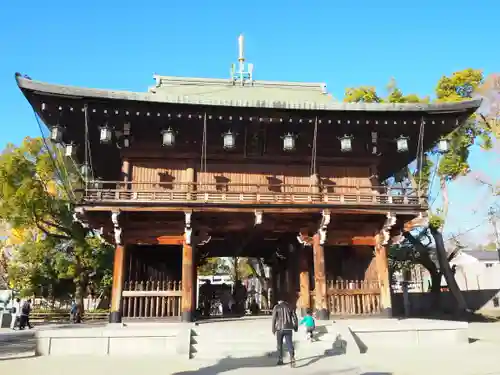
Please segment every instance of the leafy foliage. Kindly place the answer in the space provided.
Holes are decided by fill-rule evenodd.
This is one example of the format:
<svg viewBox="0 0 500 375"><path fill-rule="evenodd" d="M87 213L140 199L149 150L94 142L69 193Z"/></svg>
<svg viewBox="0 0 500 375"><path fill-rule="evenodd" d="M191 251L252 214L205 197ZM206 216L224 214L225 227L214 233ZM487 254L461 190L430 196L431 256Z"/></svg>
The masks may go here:
<svg viewBox="0 0 500 375"><path fill-rule="evenodd" d="M75 166L64 157L58 148L47 144L40 138L26 138L20 146L8 145L0 157L0 218L11 226L11 233L21 233L22 241L11 241L14 256L9 267L9 275L17 288L26 293L40 292L42 287L53 295L67 292L62 289L67 288L69 293L75 294L80 301L89 286L97 290L107 287L110 283L112 260L111 247L102 240L99 235L73 219L73 191L81 182ZM73 285L67 285L69 280Z"/></svg>

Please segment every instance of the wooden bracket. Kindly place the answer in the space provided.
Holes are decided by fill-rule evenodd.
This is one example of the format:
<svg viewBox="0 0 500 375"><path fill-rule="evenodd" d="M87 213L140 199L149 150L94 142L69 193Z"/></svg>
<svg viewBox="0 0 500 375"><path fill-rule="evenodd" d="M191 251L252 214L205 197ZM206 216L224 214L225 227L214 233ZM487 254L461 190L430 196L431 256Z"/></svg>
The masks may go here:
<svg viewBox="0 0 500 375"><path fill-rule="evenodd" d="M111 215L111 219L114 227L114 231L115 243L117 246L122 245L122 229L119 222L120 211L112 211Z"/></svg>
<svg viewBox="0 0 500 375"><path fill-rule="evenodd" d="M262 224L263 216L263 212L258 210L255 210L255 226Z"/></svg>
<svg viewBox="0 0 500 375"><path fill-rule="evenodd" d="M329 223L330 225L331 217L330 212L327 210L323 210L322 213L322 217L318 232L320 237L320 244L323 245L326 243L327 237L327 230Z"/></svg>
<svg viewBox="0 0 500 375"><path fill-rule="evenodd" d="M384 245L390 244L389 243L391 239L391 234L390 234L392 227L396 224L397 220L397 219L396 215L390 212L389 211L386 215L386 220L381 231L382 238L381 245L386 246Z"/></svg>
<svg viewBox="0 0 500 375"><path fill-rule="evenodd" d="M191 245L192 237L192 233L191 220L192 212L190 211L186 211L185 214L185 229L184 238L187 245Z"/></svg>
<svg viewBox="0 0 500 375"><path fill-rule="evenodd" d="M304 246L312 246L313 242L313 238L309 236L308 232L306 230L302 229L301 229L297 237L297 241Z"/></svg>
<svg viewBox="0 0 500 375"><path fill-rule="evenodd" d="M81 224L83 228L87 228L90 226L89 225L86 219L86 213L83 207L76 207L73 214L73 221Z"/></svg>

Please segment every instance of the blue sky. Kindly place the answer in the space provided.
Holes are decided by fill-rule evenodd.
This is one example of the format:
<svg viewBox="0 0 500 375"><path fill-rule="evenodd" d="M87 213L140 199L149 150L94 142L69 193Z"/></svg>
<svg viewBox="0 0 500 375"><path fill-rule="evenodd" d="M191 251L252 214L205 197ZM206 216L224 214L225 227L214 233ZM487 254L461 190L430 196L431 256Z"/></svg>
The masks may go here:
<svg viewBox="0 0 500 375"><path fill-rule="evenodd" d="M325 82L335 97L341 99L346 87L365 85L377 86L382 94L390 78L394 76L403 92L432 95L435 84L442 75L468 67L483 69L486 74L500 71L500 51L496 29L500 12L500 1L426 0L415 2L361 0L356 2L314 1L203 1L146 1L88 0L84 2L24 0L3 2L0 12L0 122L3 130L0 136L0 145L19 141L26 135L39 135L30 107L15 85L14 73L19 72L43 81L93 87L144 91L153 83L152 74L211 77L228 77L231 63L236 61L238 34L245 33L247 60L255 64L255 79ZM493 201L487 191L466 177L451 187L451 207L447 232L463 231L482 222L488 205ZM494 179L500 178L499 155L474 150L471 159L473 170L486 173L496 169ZM490 228L484 225L466 235L480 241Z"/></svg>

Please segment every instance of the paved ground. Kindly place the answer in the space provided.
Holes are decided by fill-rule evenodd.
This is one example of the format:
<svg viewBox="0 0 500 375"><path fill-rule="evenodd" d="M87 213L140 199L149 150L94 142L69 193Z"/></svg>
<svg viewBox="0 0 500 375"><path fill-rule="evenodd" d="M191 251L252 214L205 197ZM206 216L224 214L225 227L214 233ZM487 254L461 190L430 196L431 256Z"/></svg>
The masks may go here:
<svg viewBox="0 0 500 375"><path fill-rule="evenodd" d="M301 358L298 352L298 368L292 369L286 366L279 370L279 374L299 374L322 375L332 374L353 375L419 375L423 374L456 375L489 375L500 374L500 364L498 360L500 349L500 323L470 323L470 337L477 339L473 344L451 347L445 347L440 350L422 348L409 350L404 348L387 351L370 350L367 354L351 357L342 356ZM160 358L76 357L59 358L55 357L36 357L19 359L19 355L26 356L33 354L33 345L32 332L27 331L13 334L3 329L0 333L0 373L16 372L21 368L29 373L66 374L70 371L74 375L97 375L115 372L121 375L136 375L140 373L161 372L162 375L174 375L245 374L275 375L277 369L274 365L275 359L266 357L238 359L227 358L218 362L182 361L174 362Z"/></svg>

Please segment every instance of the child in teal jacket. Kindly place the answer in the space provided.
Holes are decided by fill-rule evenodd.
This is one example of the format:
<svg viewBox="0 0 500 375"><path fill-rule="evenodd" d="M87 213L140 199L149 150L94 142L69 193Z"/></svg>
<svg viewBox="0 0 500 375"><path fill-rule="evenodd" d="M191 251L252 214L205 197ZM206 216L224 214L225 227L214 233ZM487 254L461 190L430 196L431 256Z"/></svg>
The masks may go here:
<svg viewBox="0 0 500 375"><path fill-rule="evenodd" d="M313 341L313 335L315 328L315 321L313 315L312 317L312 312L309 308L306 314L300 322L299 324L305 326L306 330L306 334L307 340L312 341Z"/></svg>

